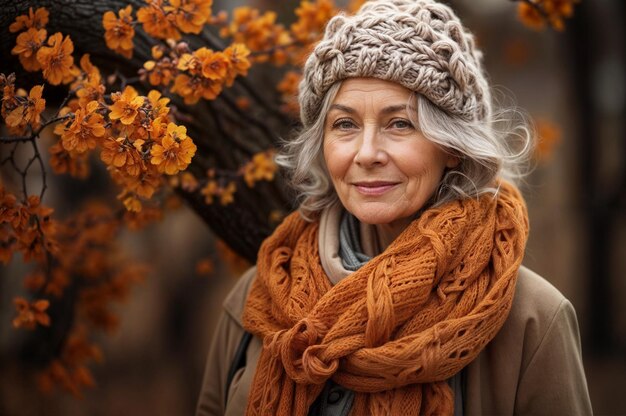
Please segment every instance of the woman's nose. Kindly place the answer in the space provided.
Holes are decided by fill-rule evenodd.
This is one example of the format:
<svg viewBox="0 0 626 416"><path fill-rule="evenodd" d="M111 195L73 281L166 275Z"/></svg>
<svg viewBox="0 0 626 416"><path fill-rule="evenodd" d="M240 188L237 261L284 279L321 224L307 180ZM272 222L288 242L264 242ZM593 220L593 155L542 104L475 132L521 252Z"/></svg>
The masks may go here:
<svg viewBox="0 0 626 416"><path fill-rule="evenodd" d="M370 128L364 128L361 139L358 143L358 148L354 158L355 163L361 166L366 167L385 164L388 158L388 156L383 145L383 138L377 128L372 127Z"/></svg>

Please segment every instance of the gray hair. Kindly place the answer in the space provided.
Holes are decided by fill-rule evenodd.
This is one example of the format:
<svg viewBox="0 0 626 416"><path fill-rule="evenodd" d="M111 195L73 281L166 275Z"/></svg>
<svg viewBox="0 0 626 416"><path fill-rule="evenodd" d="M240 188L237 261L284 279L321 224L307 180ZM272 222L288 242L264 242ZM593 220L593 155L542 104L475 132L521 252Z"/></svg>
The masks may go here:
<svg viewBox="0 0 626 416"><path fill-rule="evenodd" d="M435 105L422 95L414 93L411 100L416 103L417 114L408 113L417 117L411 120L425 137L459 158L460 163L454 168L446 170L438 189L427 204L431 206L437 206L456 199L474 198L486 193L497 194L497 177L516 182L526 175L533 145L533 135L526 117L521 111L511 108L497 111L490 120L468 120L449 114ZM312 221L322 210L339 201L326 166L323 153L324 128L327 114L342 83L338 81L330 87L322 100L319 115L312 124L298 132L293 140L285 141L275 161L285 170L290 183L297 193L299 209L303 218Z"/></svg>

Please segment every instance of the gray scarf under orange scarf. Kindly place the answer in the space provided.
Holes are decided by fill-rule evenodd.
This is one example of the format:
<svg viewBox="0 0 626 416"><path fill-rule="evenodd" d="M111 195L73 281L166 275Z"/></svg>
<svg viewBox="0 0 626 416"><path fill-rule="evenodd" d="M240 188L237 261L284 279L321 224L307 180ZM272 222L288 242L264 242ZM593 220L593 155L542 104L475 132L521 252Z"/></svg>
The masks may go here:
<svg viewBox="0 0 626 416"><path fill-rule="evenodd" d="M385 251L332 287L320 263L318 243L319 223L306 223L297 213L290 215L262 245L257 264L257 276L244 309L243 320L245 329L263 339L263 347L251 388L247 415L305 415L329 378L356 393L352 415L405 414L453 414L452 392L446 381L474 359L502 326L511 307L518 270L522 260L528 232L526 208L517 188L502 182L498 194L456 201L426 211L400 234Z"/></svg>

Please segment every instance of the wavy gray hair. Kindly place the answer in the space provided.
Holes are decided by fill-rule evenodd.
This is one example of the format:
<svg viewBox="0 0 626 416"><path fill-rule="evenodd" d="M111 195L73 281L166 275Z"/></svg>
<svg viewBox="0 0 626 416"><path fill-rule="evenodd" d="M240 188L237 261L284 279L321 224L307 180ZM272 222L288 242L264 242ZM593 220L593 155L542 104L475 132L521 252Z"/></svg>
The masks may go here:
<svg viewBox="0 0 626 416"><path fill-rule="evenodd" d="M497 177L516 182L529 172L529 157L533 147L533 137L529 123L523 113L513 108L505 109L495 113L490 120L470 121L449 114L432 103L422 95L414 93L412 98L418 113L409 112L413 122L425 137L459 158L460 163L454 168L446 170L437 190L429 202L428 206L437 206L456 199L477 197L486 193L497 194ZM322 210L338 201L323 155L324 128L327 114L343 82L339 81L332 85L324 96L319 115L311 125L297 133L294 139L283 143L282 149L276 158L277 164L285 169L289 182L296 191L300 212L305 219L312 221Z"/></svg>

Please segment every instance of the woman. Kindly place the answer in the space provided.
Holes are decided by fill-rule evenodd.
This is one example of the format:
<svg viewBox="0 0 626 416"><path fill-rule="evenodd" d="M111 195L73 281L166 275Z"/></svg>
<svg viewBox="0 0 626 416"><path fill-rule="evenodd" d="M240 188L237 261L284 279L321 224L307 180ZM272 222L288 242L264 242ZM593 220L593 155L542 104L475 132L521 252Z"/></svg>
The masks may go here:
<svg viewBox="0 0 626 416"><path fill-rule="evenodd" d="M301 198L299 211L289 216L261 246L256 267L245 274L224 303L224 312L211 346L197 415L260 415L577 414L591 414L575 314L571 304L550 284L521 265L528 231L525 203L509 179L519 176L521 163L530 148L530 138L523 126L514 131L521 140L521 150L513 150L509 139L513 131L498 132L478 49L451 9L432 0L379 0L366 3L354 17L337 16L328 23L324 39L318 44L306 63L299 93L303 131L286 146L279 162L287 169Z"/></svg>

